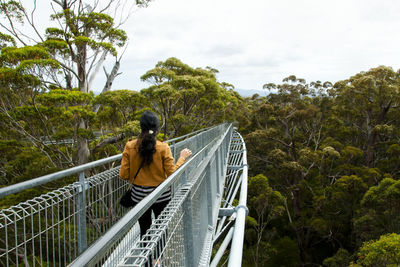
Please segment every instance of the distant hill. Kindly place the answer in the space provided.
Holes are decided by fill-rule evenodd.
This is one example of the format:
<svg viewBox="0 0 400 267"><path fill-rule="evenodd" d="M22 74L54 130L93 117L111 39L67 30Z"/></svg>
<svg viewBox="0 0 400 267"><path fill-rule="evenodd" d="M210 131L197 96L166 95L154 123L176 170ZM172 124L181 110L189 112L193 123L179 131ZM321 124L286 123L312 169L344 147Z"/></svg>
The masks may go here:
<svg viewBox="0 0 400 267"><path fill-rule="evenodd" d="M235 88L234 90L239 93L242 97L250 97L254 95L255 94L259 94L261 96L266 96L267 92L268 92L267 90L257 89L239 89Z"/></svg>

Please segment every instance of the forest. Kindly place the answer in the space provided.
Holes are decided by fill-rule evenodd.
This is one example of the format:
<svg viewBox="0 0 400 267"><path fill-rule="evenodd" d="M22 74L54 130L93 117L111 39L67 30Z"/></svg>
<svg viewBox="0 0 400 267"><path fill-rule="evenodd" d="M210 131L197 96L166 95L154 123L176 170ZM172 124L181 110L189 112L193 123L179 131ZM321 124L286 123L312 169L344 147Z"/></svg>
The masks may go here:
<svg viewBox="0 0 400 267"><path fill-rule="evenodd" d="M265 94L242 97L235 90L234 84L218 80L218 70L211 67L193 67L174 57L163 59L139 78L150 85L145 89L132 88L120 89L112 88L113 78L130 79L118 73L119 62L123 59L121 51L127 44L127 35L112 18L112 3L99 11L85 9L74 1L54 1L59 10L50 18L60 22L60 27L47 28L45 34L39 38L29 37L16 30L14 23L27 20L28 25L35 26L28 13L17 1L0 1L0 9L5 20L0 36L0 186L3 187L81 164L121 153L126 140L139 134L139 118L146 109L158 113L162 123L159 138L164 140L227 121L236 123L246 142L250 176L248 187L249 215L246 220L243 266L397 266L400 262L400 71L388 66L374 66L337 82L307 81L292 74L277 84L266 81L263 87ZM100 95L93 93L92 81L106 57L115 58L115 65L109 74L106 70L107 81ZM5 208L61 185L55 183L50 185L0 199L0 208ZM136 1L135 5L146 6L148 1Z"/></svg>

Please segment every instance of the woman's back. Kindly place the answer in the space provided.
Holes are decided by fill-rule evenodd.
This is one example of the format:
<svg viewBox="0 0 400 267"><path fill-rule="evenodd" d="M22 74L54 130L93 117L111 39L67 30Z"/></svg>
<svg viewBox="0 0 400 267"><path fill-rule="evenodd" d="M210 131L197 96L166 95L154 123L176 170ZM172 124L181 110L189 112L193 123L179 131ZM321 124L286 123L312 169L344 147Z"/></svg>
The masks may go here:
<svg viewBox="0 0 400 267"><path fill-rule="evenodd" d="M175 166L171 151L167 143L163 143L159 141L156 141L155 148L156 151L153 155L153 160L150 165L142 166L135 180L129 182L143 186L157 186L161 183L178 168L186 161L180 157ZM142 162L142 159L139 154L137 139L127 142L123 154L123 159L121 165L120 176L122 179L129 180L135 175Z"/></svg>

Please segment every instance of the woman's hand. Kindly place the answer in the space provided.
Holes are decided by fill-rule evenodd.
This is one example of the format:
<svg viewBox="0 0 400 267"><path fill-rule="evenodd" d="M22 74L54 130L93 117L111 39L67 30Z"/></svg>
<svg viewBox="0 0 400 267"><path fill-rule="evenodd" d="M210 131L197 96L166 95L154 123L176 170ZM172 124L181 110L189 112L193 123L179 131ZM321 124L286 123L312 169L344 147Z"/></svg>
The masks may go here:
<svg viewBox="0 0 400 267"><path fill-rule="evenodd" d="M186 160L188 158L191 156L192 152L190 149L187 148L183 149L180 153L180 157Z"/></svg>

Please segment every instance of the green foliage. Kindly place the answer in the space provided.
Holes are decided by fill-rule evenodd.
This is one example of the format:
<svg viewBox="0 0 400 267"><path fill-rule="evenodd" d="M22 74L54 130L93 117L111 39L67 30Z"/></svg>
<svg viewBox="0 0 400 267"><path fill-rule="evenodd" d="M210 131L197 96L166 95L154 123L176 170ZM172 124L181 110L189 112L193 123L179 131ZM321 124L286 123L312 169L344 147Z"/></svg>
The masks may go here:
<svg viewBox="0 0 400 267"><path fill-rule="evenodd" d="M269 262L270 258L270 256L268 252L271 250L271 246L268 242L261 241L256 249L254 246L249 248L244 251L243 264L241 265L250 267L253 266L264 266ZM258 253L257 250L262 251L262 253ZM254 256L258 254L258 258Z"/></svg>
<svg viewBox="0 0 400 267"><path fill-rule="evenodd" d="M47 40L42 44L46 47L54 54L59 53L64 56L73 55L74 51L70 49L72 43L76 48L82 47L88 47L94 51L98 51L100 50L107 51L116 56L117 52L114 45L121 47L125 44L127 37L126 33L123 30L115 28L114 19L110 16L104 13L91 12L85 13L75 13L70 9L66 9L50 17L55 20L65 20L66 27L58 28L50 28L46 29L46 34ZM77 25L81 25L83 27L77 27Z"/></svg>
<svg viewBox="0 0 400 267"><path fill-rule="evenodd" d="M395 180L391 178L385 178L376 186L370 187L361 200L361 207L359 215L356 221L355 220L356 229L360 242L363 242L371 239L375 239L386 233L400 233L400 180Z"/></svg>
<svg viewBox="0 0 400 267"><path fill-rule="evenodd" d="M12 47L6 47L1 50L1 54L0 58L1 62L5 65L17 65L17 63L22 62L26 60L33 59L46 59L50 58L48 54L45 50L38 46L26 46L22 48Z"/></svg>
<svg viewBox="0 0 400 267"><path fill-rule="evenodd" d="M262 87L270 92L265 98L258 95L246 99L246 106L249 110L248 120L242 120L247 128L243 130L248 151L251 174L261 173L267 176L271 187L278 191L289 200L286 206L289 220L276 228L276 237L285 236L288 232L297 238L299 256L302 265L321 264L324 257L328 266L344 266L351 261L350 255L355 252L362 242L386 233L400 232L395 226L399 224L398 218L397 189L395 182L385 187L385 180L397 181L400 177L400 165L398 144L399 132L399 112L397 108L399 104L400 78L399 73L388 67L381 66L355 75L334 85L318 81L309 83L293 75L285 78L281 84L267 83ZM348 252L339 251L334 256L337 247L341 247ZM250 236L254 239L256 232L247 231Z"/></svg>
<svg viewBox="0 0 400 267"><path fill-rule="evenodd" d="M94 103L101 106L97 114L96 124L100 127L115 127L120 126L126 124L129 120L133 120L137 114L138 110L143 107L146 102L145 98L137 92L128 90L117 90L113 91L109 91L96 96Z"/></svg>
<svg viewBox="0 0 400 267"><path fill-rule="evenodd" d="M269 256L260 252L262 251L269 250L270 246L270 239L274 234L274 230L266 230L272 220L276 219L283 215L285 209L284 207L285 199L279 192L272 189L269 184L267 179L264 175L260 174L250 178L248 186L248 204L250 208L249 217L245 220L248 222L246 231L247 241L248 243L254 245L249 248L248 253L252 254L252 260L248 262L252 262L257 266L263 266L268 261Z"/></svg>
<svg viewBox="0 0 400 267"><path fill-rule="evenodd" d="M358 255L359 259L356 262L362 266L399 266L400 262L400 235L393 233L391 234L382 235L378 240L372 240L364 243L360 249Z"/></svg>
<svg viewBox="0 0 400 267"><path fill-rule="evenodd" d="M249 204L252 209L250 212L251 215L253 210L257 214L257 218L266 220L264 222L268 222L272 219L283 214L284 209L283 204L285 201L284 197L278 191L274 191L269 185L268 180L264 175L259 174L259 175L249 178L248 191Z"/></svg>
<svg viewBox="0 0 400 267"><path fill-rule="evenodd" d="M398 144L393 144L385 151L389 154L394 155L392 156L396 156L400 155L400 145Z"/></svg>
<svg viewBox="0 0 400 267"><path fill-rule="evenodd" d="M136 121L129 121L120 128L118 130L119 133L124 133L128 136L137 135L140 133L140 124L138 120L134 120Z"/></svg>
<svg viewBox="0 0 400 267"><path fill-rule="evenodd" d="M300 260L297 246L296 241L285 235L284 237L275 241L268 252L269 258L263 266L269 267L280 266L284 267L299 266L300 264Z"/></svg>
<svg viewBox="0 0 400 267"><path fill-rule="evenodd" d="M394 132L390 122L396 117L396 112L395 108L400 103L399 90L400 83L399 72L395 72L391 67L380 66L376 68L373 68L366 72L361 72L353 76L346 80L336 83L334 87L337 90L331 91L336 97L336 108L343 119L342 120L346 128L356 127L358 130L354 132L354 136L346 136L350 138L358 137L355 143L358 146L366 148L365 163L368 167L373 167L377 160L380 156L384 147L381 148L379 141L388 138Z"/></svg>
<svg viewBox="0 0 400 267"><path fill-rule="evenodd" d="M0 32L0 49L1 49L8 46L16 46L16 44L15 39L11 36Z"/></svg>
<svg viewBox="0 0 400 267"><path fill-rule="evenodd" d="M340 153L334 149L334 148L330 146L325 146L327 147L324 147L322 151L327 157L338 158L340 157Z"/></svg>
<svg viewBox="0 0 400 267"><path fill-rule="evenodd" d="M5 47L1 49L0 58L0 93L2 101L13 106L17 105L27 97L32 97L37 91L41 91L42 82L39 78L39 73L48 68L53 70L59 67L58 63L50 58L47 52L39 46L26 46L21 48L13 47Z"/></svg>
<svg viewBox="0 0 400 267"><path fill-rule="evenodd" d="M23 12L24 8L20 2L12 0L9 1L0 3L0 10L3 12L1 12L4 17L8 17L7 16L11 19L13 19L21 23L23 22L23 15L22 10Z"/></svg>
<svg viewBox="0 0 400 267"><path fill-rule="evenodd" d="M93 99L93 93L84 93L79 91L58 89L55 89L45 94L42 94L37 97L37 101L46 106L53 106L64 107L68 108L69 106L88 105Z"/></svg>
<svg viewBox="0 0 400 267"><path fill-rule="evenodd" d="M335 255L331 257L327 258L323 261L324 266L331 267L338 267L349 266L350 263L352 258L350 254L346 249L340 248L339 248Z"/></svg>

